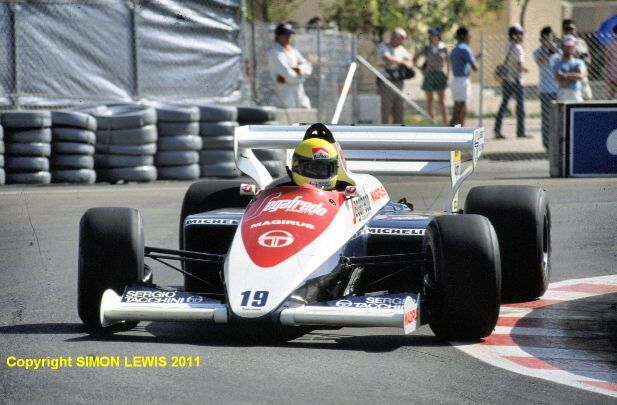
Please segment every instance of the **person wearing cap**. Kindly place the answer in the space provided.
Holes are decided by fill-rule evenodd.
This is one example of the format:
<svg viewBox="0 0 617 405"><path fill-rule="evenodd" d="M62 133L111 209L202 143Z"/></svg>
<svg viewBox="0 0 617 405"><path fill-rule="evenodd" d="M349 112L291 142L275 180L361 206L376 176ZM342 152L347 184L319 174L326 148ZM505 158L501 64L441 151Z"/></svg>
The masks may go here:
<svg viewBox="0 0 617 405"><path fill-rule="evenodd" d="M430 117L433 118L433 92L437 93L440 111L442 116L443 123L447 123L447 114L445 102L445 90L447 86L449 74L448 53L448 49L445 44L441 41L441 31L437 28L431 28L428 32L430 42L414 55L413 60L414 66L422 71L424 75L422 89L426 95L427 111ZM419 61L422 57L423 64L419 66Z"/></svg>
<svg viewBox="0 0 617 405"><path fill-rule="evenodd" d="M550 126L552 105L550 104L557 98L558 85L553 72L553 66L561 57L561 51L556 44L555 37L550 26L544 26L540 32L540 47L533 51L533 57L540 70L540 76L538 86L539 96L541 103L541 129L543 145L548 148L550 133Z"/></svg>
<svg viewBox="0 0 617 405"><path fill-rule="evenodd" d="M509 100L513 95L516 100L517 138L524 138L528 137L525 133L525 119L524 88L522 82L522 74L528 71L525 65L524 52L522 45L524 30L520 25L516 24L509 27L508 34L509 38L509 42L506 49L506 55L504 63L505 69L505 73L502 82L502 101L496 117L494 129L495 139L505 139L501 131L503 119L506 113Z"/></svg>
<svg viewBox="0 0 617 405"><path fill-rule="evenodd" d="M576 39L571 36L565 36L562 40L561 46L562 48L562 58L553 65L553 70L555 77L559 84L559 88L557 96L557 100L561 102L568 101L583 102L582 91L582 80L585 75L586 70L584 61L575 57L577 50L577 46Z"/></svg>
<svg viewBox="0 0 617 405"><path fill-rule="evenodd" d="M471 37L467 27L461 25L456 32L456 37L457 43L450 53L450 59L453 77L451 85L451 91L454 104L450 125L464 125L466 114L466 101L470 98L471 88L471 83L470 78L471 70L478 71L478 66L472 50L468 45Z"/></svg>
<svg viewBox="0 0 617 405"><path fill-rule="evenodd" d="M576 26L573 19L564 19L562 22L562 26L563 38L572 37L576 43L576 48L574 57L582 60L587 65L591 63L591 58L588 45L584 39L578 35ZM581 89L583 100L590 100L594 97L591 88L586 72L581 82L582 90Z"/></svg>
<svg viewBox="0 0 617 405"><path fill-rule="evenodd" d="M395 71L400 67L405 66L412 69L411 55L402 45L407 36L405 31L401 28L396 28L391 34L390 41L380 43L377 48L378 58L378 65L382 74L394 85L399 89L403 89L404 79L392 77L388 72ZM382 123L402 124L404 119L404 106L403 101L399 95L392 90L379 79L377 85L378 92L381 97L381 107Z"/></svg>
<svg viewBox="0 0 617 405"><path fill-rule="evenodd" d="M271 101L275 106L283 108L311 108L311 103L305 92L303 84L305 80L312 72L312 64L303 57L300 52L291 45L291 35L296 34L290 24L279 24L275 30L275 42L269 53L269 64L270 74L274 84L274 100Z"/></svg>

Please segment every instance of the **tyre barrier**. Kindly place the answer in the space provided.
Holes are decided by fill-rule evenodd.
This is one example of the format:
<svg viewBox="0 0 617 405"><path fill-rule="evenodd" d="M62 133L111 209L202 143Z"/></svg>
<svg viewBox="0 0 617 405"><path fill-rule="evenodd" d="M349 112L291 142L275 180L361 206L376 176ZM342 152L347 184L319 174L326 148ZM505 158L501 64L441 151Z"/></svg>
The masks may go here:
<svg viewBox="0 0 617 405"><path fill-rule="evenodd" d="M158 118L157 127L159 134L157 145L157 152L154 159L154 163L157 168L159 179L174 180L193 180L199 178L199 158L198 151L203 147L203 142L199 135L201 110L197 107L186 107L169 104L156 103L152 106L157 110Z"/></svg>
<svg viewBox="0 0 617 405"><path fill-rule="evenodd" d="M157 111L152 107L139 104L127 103L117 103L81 110L93 115L97 122L96 140L94 156L94 164L97 174L97 180L111 183L124 182L146 182L156 180L157 176L156 168L153 166L154 158L157 148L158 133L157 128Z"/></svg>
<svg viewBox="0 0 617 405"><path fill-rule="evenodd" d="M52 154L50 160L52 182L57 183L92 184L96 181L96 173L94 169L94 155L95 151L97 123L96 119L90 115L82 112L70 111L53 111L51 132L52 138Z"/></svg>
<svg viewBox="0 0 617 405"><path fill-rule="evenodd" d="M51 111L8 111L1 114L3 130L4 167L3 172L7 184L49 184L51 180L49 157L52 153L50 144L52 136L51 129Z"/></svg>
<svg viewBox="0 0 617 405"><path fill-rule="evenodd" d="M0 126L0 183L44 184L54 182L91 184L97 180L115 183L121 181L151 181L157 179L193 180L199 177L219 177L234 178L242 175L236 167L233 152L234 131L238 124L276 125L275 108L244 106L238 107L206 104L193 106L185 106L156 102L137 103L122 102L70 110L52 111L8 111L1 114L0 120L4 127ZM256 155L274 178L285 174L285 151L255 150Z"/></svg>
<svg viewBox="0 0 617 405"><path fill-rule="evenodd" d="M201 177L217 177L234 178L240 176L240 173L236 166L233 150L233 135L238 123L234 121L228 121L214 122L200 121L200 132L203 142L202 150L199 154L200 174Z"/></svg>

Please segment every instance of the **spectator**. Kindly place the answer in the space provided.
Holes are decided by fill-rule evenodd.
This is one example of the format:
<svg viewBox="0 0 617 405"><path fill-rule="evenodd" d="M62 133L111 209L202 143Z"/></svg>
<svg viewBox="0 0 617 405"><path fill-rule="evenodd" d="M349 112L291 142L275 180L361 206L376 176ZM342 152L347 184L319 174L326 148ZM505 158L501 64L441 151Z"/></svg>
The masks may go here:
<svg viewBox="0 0 617 405"><path fill-rule="evenodd" d="M466 114L466 103L470 96L471 83L470 82L470 76L471 70L477 71L478 67L471 49L468 44L470 40L470 35L469 31L466 27L462 26L456 32L456 37L457 43L450 54L450 58L453 76L451 87L452 96L454 101L454 106L450 125L464 125Z"/></svg>
<svg viewBox="0 0 617 405"><path fill-rule="evenodd" d="M582 60L586 65L591 63L589 48L585 40L577 34L577 28L573 19L564 19L562 23L562 28L563 36L565 37L569 35L574 37L577 45L574 57ZM593 95L586 71L581 83L582 89L582 96L584 100L589 100L593 99Z"/></svg>
<svg viewBox="0 0 617 405"><path fill-rule="evenodd" d="M583 60L576 58L577 50L577 44L576 39L572 36L565 36L562 40L562 50L563 54L561 59L554 64L553 69L555 77L559 84L559 88L557 98L560 101L583 101L582 92L582 80L585 75L586 68Z"/></svg>
<svg viewBox="0 0 617 405"><path fill-rule="evenodd" d="M274 83L274 90L275 98L273 104L282 108L311 108L311 104L309 99L306 95L303 85L304 80L312 73L312 64L303 57L298 50L291 46L291 35L295 33L290 24L279 24L275 30L275 42L269 53L269 65L270 73Z"/></svg>
<svg viewBox="0 0 617 405"><path fill-rule="evenodd" d="M503 118L506 113L509 99L513 96L516 98L517 137L522 138L528 137L525 133L525 116L524 93L524 88L522 84L522 74L528 71L525 65L524 54L524 50L521 44L523 40L524 30L520 25L516 24L510 27L508 31L509 41L506 51L506 55L504 63L505 69L504 77L502 79L502 101L496 117L494 131L496 140L505 138L501 132Z"/></svg>
<svg viewBox="0 0 617 405"><path fill-rule="evenodd" d="M414 66L422 71L424 76L422 88L426 95L427 111L430 117L434 118L433 109L433 92L437 93L439 106L441 112L443 123L447 123L447 115L445 101L445 92L448 82L449 73L448 54L448 50L445 44L441 42L441 32L438 28L433 28L428 31L429 39L429 43L418 52L414 56L413 60ZM421 57L424 63L421 66L417 63Z"/></svg>
<svg viewBox="0 0 617 405"><path fill-rule="evenodd" d="M609 99L614 99L616 95L617 91L617 24L613 29L613 36L612 40L608 43L607 48L607 83L609 90Z"/></svg>
<svg viewBox="0 0 617 405"><path fill-rule="evenodd" d="M379 65L381 73L399 89L403 89L404 79L400 76L392 73L398 71L400 67L412 68L411 56L402 45L406 38L406 32L401 28L397 28L392 33L389 42L383 42L379 44L377 51L378 51ZM404 106L403 101L399 95L382 82L378 81L377 85L379 93L381 97L381 107L382 123L386 123L402 124L404 119Z"/></svg>
<svg viewBox="0 0 617 405"><path fill-rule="evenodd" d="M540 70L540 78L538 86L539 96L541 103L542 141L544 146L548 148L552 102L557 98L558 85L553 72L553 66L560 58L560 51L556 44L554 35L550 26L545 26L540 33L540 47L533 52L533 57Z"/></svg>

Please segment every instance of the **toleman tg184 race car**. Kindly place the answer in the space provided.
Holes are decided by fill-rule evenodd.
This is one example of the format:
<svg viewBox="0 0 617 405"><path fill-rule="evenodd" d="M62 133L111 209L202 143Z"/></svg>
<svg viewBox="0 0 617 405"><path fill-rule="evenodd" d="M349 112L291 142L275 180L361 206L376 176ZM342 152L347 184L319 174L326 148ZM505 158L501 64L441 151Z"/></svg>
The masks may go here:
<svg viewBox="0 0 617 405"><path fill-rule="evenodd" d="M114 330L130 328L140 321L208 321L216 323L263 325L276 329L295 330L347 327L400 327L408 334L427 322L438 338L448 339L477 339L490 335L496 324L501 300L527 300L541 296L548 286L550 263L550 211L545 191L529 186L483 186L470 189L463 210L457 207L458 191L463 181L473 172L483 147L483 128L380 126L331 126L318 124L285 126L244 126L236 129L234 147L237 167L255 181L249 185L229 180L193 182L184 198L180 221L180 250L144 246L141 215L131 208L91 208L81 218L79 242L78 309L81 319L89 328ZM264 166L255 158L252 149L293 149L299 142L316 137L334 145L338 153L338 184L333 191L292 183L288 176L273 180ZM452 185L442 212L417 212L407 200L391 201L383 184L371 174L449 175ZM184 288L156 286L144 257L160 261L184 274Z"/></svg>

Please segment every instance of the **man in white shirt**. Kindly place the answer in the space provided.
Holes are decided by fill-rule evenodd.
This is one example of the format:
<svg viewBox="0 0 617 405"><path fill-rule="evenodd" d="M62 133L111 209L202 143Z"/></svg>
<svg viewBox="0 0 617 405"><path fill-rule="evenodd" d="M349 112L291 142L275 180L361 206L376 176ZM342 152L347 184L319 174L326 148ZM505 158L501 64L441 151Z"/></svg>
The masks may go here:
<svg viewBox="0 0 617 405"><path fill-rule="evenodd" d="M275 30L275 42L269 53L269 64L270 72L274 87L274 97L273 104L282 108L311 108L310 99L306 96L303 85L304 80L312 73L312 64L303 57L298 50L291 46L291 35L295 33L290 24L279 24Z"/></svg>
<svg viewBox="0 0 617 405"><path fill-rule="evenodd" d="M378 54L380 72L394 84L397 88L402 89L404 80L392 80L388 71L395 70L402 65L412 68L412 57L402 45L406 38L406 33L402 28L398 28L393 31L389 42L385 42L380 43L377 50ZM382 123L402 124L404 119L404 106L403 101L400 96L393 91L378 79L377 85L379 93L381 97L381 103Z"/></svg>

